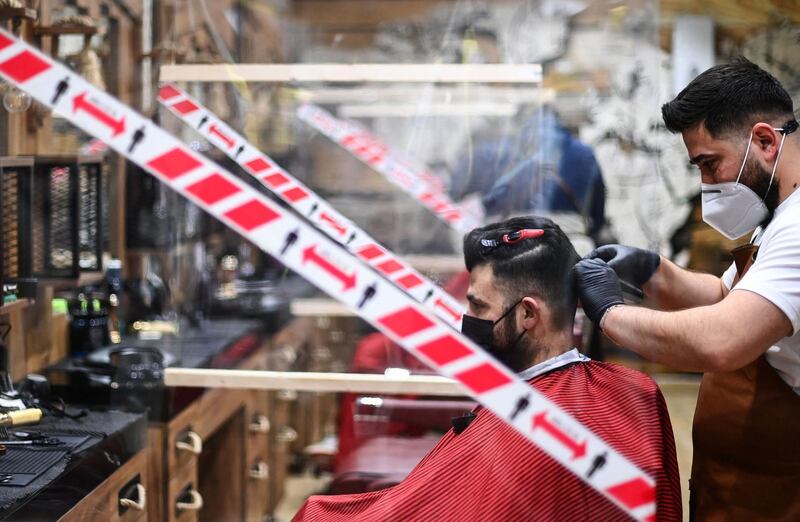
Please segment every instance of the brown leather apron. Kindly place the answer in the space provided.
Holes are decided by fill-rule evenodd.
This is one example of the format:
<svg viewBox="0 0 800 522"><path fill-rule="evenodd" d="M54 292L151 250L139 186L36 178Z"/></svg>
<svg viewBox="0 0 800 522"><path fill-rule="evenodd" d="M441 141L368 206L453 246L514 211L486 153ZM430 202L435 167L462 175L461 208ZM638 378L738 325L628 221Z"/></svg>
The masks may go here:
<svg viewBox="0 0 800 522"><path fill-rule="evenodd" d="M763 356L738 371L722 373L705 373L702 380L693 425L693 461L690 485L690 520L704 521L800 521L800 398L780 377ZM737 271L735 285L753 263L758 246L746 245L733 250Z"/></svg>

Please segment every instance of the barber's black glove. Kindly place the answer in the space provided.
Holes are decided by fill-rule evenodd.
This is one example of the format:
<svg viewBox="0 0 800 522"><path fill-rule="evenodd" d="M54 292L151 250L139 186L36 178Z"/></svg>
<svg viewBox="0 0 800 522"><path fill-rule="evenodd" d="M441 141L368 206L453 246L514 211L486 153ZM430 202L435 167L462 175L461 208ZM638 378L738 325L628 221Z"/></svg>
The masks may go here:
<svg viewBox="0 0 800 522"><path fill-rule="evenodd" d="M606 311L613 306L624 304L619 279L614 270L604 261L600 259L583 259L574 266L574 271L578 293L584 313L598 326Z"/></svg>
<svg viewBox="0 0 800 522"><path fill-rule="evenodd" d="M600 246L585 257L589 259L600 259L606 262L622 280L640 287L646 283L653 275L660 265L660 254L637 248L616 244Z"/></svg>

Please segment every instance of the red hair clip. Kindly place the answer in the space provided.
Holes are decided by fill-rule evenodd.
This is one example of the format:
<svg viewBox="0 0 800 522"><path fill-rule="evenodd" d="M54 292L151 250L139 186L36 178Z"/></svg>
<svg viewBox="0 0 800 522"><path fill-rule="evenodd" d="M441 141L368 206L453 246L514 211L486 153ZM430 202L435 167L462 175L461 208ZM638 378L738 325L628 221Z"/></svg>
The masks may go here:
<svg viewBox="0 0 800 522"><path fill-rule="evenodd" d="M536 238L541 237L544 233L544 229L523 229L507 234L503 235L502 242L508 244L513 244L518 242L524 239L531 238Z"/></svg>
<svg viewBox="0 0 800 522"><path fill-rule="evenodd" d="M524 239L531 238L536 238L541 236L545 233L543 229L521 229L502 236L499 241L492 239L481 239L481 245L490 251L504 244L514 244Z"/></svg>

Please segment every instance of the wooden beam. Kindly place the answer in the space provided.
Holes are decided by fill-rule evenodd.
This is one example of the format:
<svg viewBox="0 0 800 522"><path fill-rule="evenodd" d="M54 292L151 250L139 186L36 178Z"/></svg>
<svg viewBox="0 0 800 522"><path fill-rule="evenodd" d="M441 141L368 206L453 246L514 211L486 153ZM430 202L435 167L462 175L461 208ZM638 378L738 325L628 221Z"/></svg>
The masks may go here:
<svg viewBox="0 0 800 522"><path fill-rule="evenodd" d="M475 83L538 84L542 79L541 65L535 64L521 65L505 64L187 64L161 65L160 81L197 82L375 82L408 83Z"/></svg>
<svg viewBox="0 0 800 522"><path fill-rule="evenodd" d="M23 298L4 304L0 303L0 316L10 314L17 311L24 309L32 305L32 303L29 299Z"/></svg>
<svg viewBox="0 0 800 522"><path fill-rule="evenodd" d="M165 385L172 387L192 387L271 390L290 390L310 392L332 392L378 394L413 394L437 396L465 396L461 386L454 380L437 376L390 376L379 374L324 373L316 372L289 372L212 369L166 368L165 373Z"/></svg>
<svg viewBox="0 0 800 522"><path fill-rule="evenodd" d="M363 104L379 102L386 103L393 101L422 101L436 103L493 102L500 103L527 104L551 102L556 99L556 92L551 89L538 88L534 89L485 86L472 86L468 88L460 86L401 85L382 85L365 87L338 87L298 88L292 92L299 101L321 104L335 104L356 103Z"/></svg>
<svg viewBox="0 0 800 522"><path fill-rule="evenodd" d="M39 15L35 9L23 7L0 7L0 20L4 20L22 18L35 21Z"/></svg>
<svg viewBox="0 0 800 522"><path fill-rule="evenodd" d="M355 313L338 301L328 298L301 298L295 299L291 302L291 314L296 317L357 317Z"/></svg>
<svg viewBox="0 0 800 522"><path fill-rule="evenodd" d="M448 116L455 117L471 115L472 116L485 116L509 118L514 116L517 111L517 105L512 103L494 103L490 102L476 103L428 103L418 99L418 103L368 104L350 104L338 106L337 115L344 118L384 117L405 118L420 116L439 116L444 117Z"/></svg>
<svg viewBox="0 0 800 522"><path fill-rule="evenodd" d="M289 390L309 392L346 392L370 394L403 394L407 393L438 396L466 396L457 381L438 376L390 376L379 374L327 373L317 372L286 372L251 370L209 369L193 369L172 367L165 370L165 385L172 387L194 387L271 390ZM669 373L653 374L658 386L678 388L696 387L701 376Z"/></svg>

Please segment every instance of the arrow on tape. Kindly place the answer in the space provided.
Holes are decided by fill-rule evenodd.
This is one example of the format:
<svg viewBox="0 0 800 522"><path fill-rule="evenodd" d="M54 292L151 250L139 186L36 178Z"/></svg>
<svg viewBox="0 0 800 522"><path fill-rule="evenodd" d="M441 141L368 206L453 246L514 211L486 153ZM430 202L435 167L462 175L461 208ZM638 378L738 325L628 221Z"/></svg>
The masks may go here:
<svg viewBox="0 0 800 522"><path fill-rule="evenodd" d="M587 444L586 440L579 443L570 437L557 426L548 419L547 411L543 411L533 416L532 427L534 431L538 428L542 429L572 452L572 459L575 460L584 457L587 451Z"/></svg>
<svg viewBox="0 0 800 522"><path fill-rule="evenodd" d="M354 287L356 283L356 278L355 274L348 274L319 254L316 250L316 245L313 245L303 250L302 259L304 263L311 262L318 266L335 278L339 280L343 283L343 290L346 291Z"/></svg>
<svg viewBox="0 0 800 522"><path fill-rule="evenodd" d="M435 307L439 308L443 310L457 321L461 316L460 311L455 310L448 305L446 301L441 298L437 298L434 303Z"/></svg>
<svg viewBox="0 0 800 522"><path fill-rule="evenodd" d="M87 99L88 91L75 96L73 100L73 113L82 110L97 120L109 127L113 132L111 137L115 137L125 131L125 125L124 116L117 120L92 103Z"/></svg>
<svg viewBox="0 0 800 522"><path fill-rule="evenodd" d="M322 212L319 217L323 221L332 226L341 236L347 233L347 229L332 217L326 213Z"/></svg>
<svg viewBox="0 0 800 522"><path fill-rule="evenodd" d="M216 135L227 144L228 148L233 148L235 144L235 141L224 133L217 125L212 123L209 127L209 132Z"/></svg>

